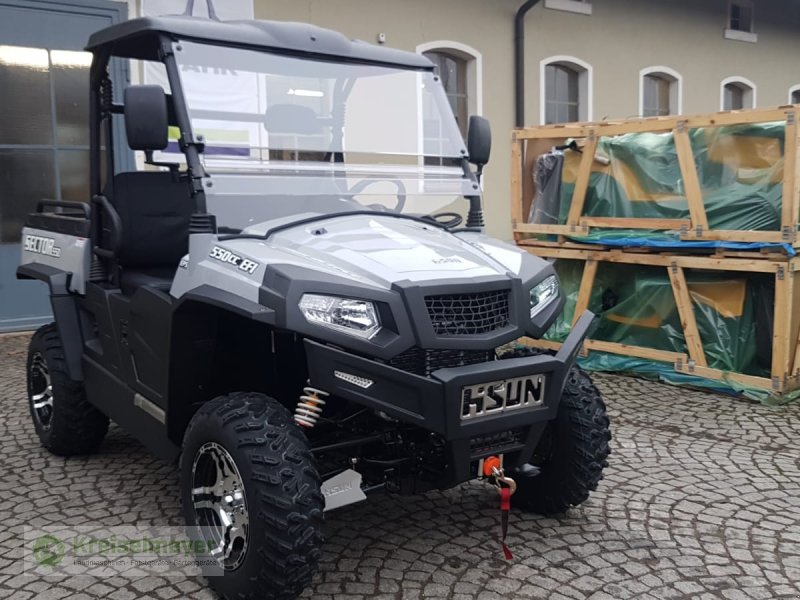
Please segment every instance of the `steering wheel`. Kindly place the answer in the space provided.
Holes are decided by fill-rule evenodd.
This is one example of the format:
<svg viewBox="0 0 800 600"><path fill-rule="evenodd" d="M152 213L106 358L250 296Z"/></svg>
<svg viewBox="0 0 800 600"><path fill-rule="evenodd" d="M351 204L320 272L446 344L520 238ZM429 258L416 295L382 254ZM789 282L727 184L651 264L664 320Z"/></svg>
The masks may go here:
<svg viewBox="0 0 800 600"><path fill-rule="evenodd" d="M349 191L350 194L355 195L361 193L369 186L379 182L388 182L394 184L397 189L397 204L391 209L386 209L386 207L380 204L369 205L369 207L378 210L390 210L397 213L401 212L405 206L407 197L406 187L400 179L390 178L383 176L364 179L355 184Z"/></svg>
<svg viewBox="0 0 800 600"><path fill-rule="evenodd" d="M461 224L464 218L458 213L454 212L442 212L432 215L427 215L423 218L434 222L442 226L446 229L451 229ZM446 218L449 220L441 220Z"/></svg>

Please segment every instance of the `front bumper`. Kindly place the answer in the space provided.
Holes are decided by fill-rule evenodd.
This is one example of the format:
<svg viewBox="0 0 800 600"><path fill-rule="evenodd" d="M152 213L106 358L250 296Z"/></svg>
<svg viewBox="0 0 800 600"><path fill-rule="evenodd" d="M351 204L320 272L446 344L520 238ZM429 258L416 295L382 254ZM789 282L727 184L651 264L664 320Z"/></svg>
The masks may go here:
<svg viewBox="0 0 800 600"><path fill-rule="evenodd" d="M403 422L420 427L443 436L449 442L466 442L486 435L510 430L529 429L532 425L549 421L555 418L567 376L594 320L594 315L587 310L580 318L556 355L542 355L496 361L454 368L439 369L424 377L309 340L304 341L311 385L340 397L384 413ZM541 397L535 402L464 419L470 401L465 388L531 376L542 376Z"/></svg>

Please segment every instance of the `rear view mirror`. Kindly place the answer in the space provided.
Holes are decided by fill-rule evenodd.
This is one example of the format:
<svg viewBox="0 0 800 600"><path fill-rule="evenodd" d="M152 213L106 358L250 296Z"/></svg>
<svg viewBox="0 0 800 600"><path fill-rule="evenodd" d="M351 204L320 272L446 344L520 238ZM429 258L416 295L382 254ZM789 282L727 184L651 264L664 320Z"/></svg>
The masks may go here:
<svg viewBox="0 0 800 600"><path fill-rule="evenodd" d="M153 151L166 149L168 142L168 112L166 95L162 87L158 85L137 85L125 88L124 99L124 112L126 132L129 145L133 150Z"/></svg>
<svg viewBox="0 0 800 600"><path fill-rule="evenodd" d="M467 146L470 162L481 167L487 164L489 161L491 150L491 128L488 120L479 116L471 116L469 122L467 140Z"/></svg>

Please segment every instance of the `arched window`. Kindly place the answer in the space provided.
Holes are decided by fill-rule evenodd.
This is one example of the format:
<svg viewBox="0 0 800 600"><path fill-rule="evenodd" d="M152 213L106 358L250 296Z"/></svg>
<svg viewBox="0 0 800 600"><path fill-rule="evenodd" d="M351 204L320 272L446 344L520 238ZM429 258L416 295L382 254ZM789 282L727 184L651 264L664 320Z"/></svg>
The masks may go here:
<svg viewBox="0 0 800 600"><path fill-rule="evenodd" d="M436 71L441 80L462 134L465 138L470 114L482 114L481 80L482 74L482 59L480 53L474 49L461 43L449 41L436 41L423 44L417 47L417 52L424 54L436 65Z"/></svg>
<svg viewBox="0 0 800 600"><path fill-rule="evenodd" d="M682 110L682 76L672 69L662 66L644 68L640 72L639 114L646 117L680 114Z"/></svg>
<svg viewBox="0 0 800 600"><path fill-rule="evenodd" d="M753 108L756 106L756 87L754 83L744 78L738 77L731 77L722 81L721 86L721 110L737 110Z"/></svg>
<svg viewBox="0 0 800 600"><path fill-rule="evenodd" d="M800 84L790 87L789 94L789 104L800 104Z"/></svg>
<svg viewBox="0 0 800 600"><path fill-rule="evenodd" d="M579 73L568 65L552 64L546 66L545 82L546 90L545 123L552 123L573 122L579 120L580 99L579 94Z"/></svg>
<svg viewBox="0 0 800 600"><path fill-rule="evenodd" d="M670 100L670 87L674 80L663 75L654 73L646 75L642 83L644 89L644 103L642 112L643 116L662 116L672 114L673 110Z"/></svg>
<svg viewBox="0 0 800 600"><path fill-rule="evenodd" d="M552 57L542 61L540 65L540 121L545 124L572 122L592 119L592 69L590 65L573 57Z"/></svg>

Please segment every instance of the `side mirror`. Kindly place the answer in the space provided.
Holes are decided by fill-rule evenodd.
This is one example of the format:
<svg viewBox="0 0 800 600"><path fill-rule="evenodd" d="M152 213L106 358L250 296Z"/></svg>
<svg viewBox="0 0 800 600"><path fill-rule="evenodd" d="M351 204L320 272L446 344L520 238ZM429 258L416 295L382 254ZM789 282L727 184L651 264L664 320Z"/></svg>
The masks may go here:
<svg viewBox="0 0 800 600"><path fill-rule="evenodd" d="M467 148L469 156L469 161L481 168L489 162L491 151L491 128L488 120L482 117L472 115L469 120L467 140Z"/></svg>
<svg viewBox="0 0 800 600"><path fill-rule="evenodd" d="M126 132L129 145L133 150L153 151L166 149L168 143L168 131L169 125L166 93L160 85L137 85L126 88L124 94L124 112Z"/></svg>

